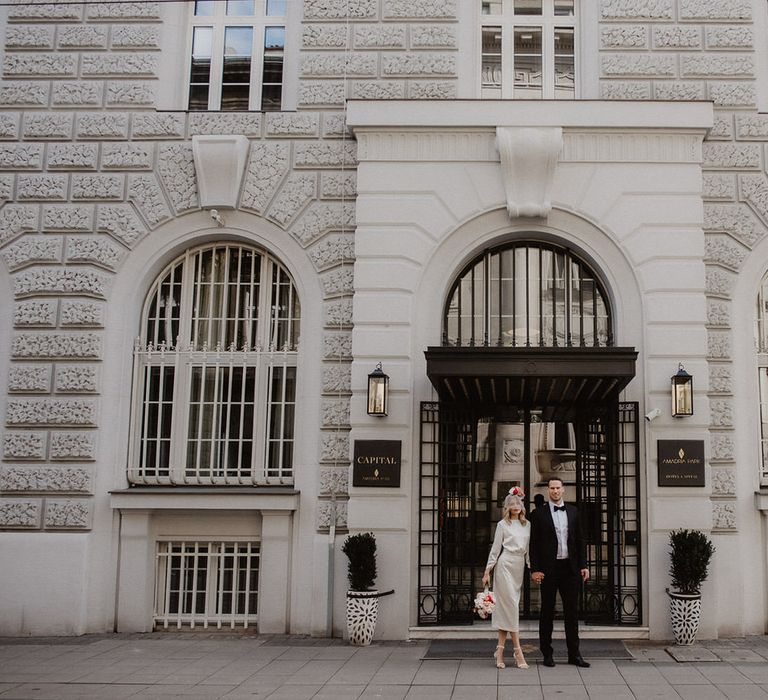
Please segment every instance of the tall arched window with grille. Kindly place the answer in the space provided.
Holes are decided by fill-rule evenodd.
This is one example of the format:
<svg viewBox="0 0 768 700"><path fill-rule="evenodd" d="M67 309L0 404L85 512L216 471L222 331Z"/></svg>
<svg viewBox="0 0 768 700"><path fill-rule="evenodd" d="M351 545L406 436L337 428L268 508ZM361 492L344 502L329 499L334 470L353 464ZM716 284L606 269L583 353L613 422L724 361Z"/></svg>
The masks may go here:
<svg viewBox="0 0 768 700"><path fill-rule="evenodd" d="M297 360L300 314L300 303L291 276L277 260L258 248L237 244L216 244L190 249L166 267L150 289L142 314L142 331L134 351L132 438L128 470L129 482L136 484L176 484L195 485L292 483Z"/></svg>
<svg viewBox="0 0 768 700"><path fill-rule="evenodd" d="M443 345L453 346L543 347L604 347L613 345L611 310L603 285L590 266L567 248L545 242L516 241L482 252L463 269L450 291L445 309Z"/></svg>

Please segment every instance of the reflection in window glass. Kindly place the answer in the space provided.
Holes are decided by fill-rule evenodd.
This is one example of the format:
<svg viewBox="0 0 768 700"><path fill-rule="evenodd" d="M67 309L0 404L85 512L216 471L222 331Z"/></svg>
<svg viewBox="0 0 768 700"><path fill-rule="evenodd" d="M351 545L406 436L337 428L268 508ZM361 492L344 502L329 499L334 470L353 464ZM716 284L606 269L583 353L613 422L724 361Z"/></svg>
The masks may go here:
<svg viewBox="0 0 768 700"><path fill-rule="evenodd" d="M542 15L542 0L514 0L514 11L516 15Z"/></svg>
<svg viewBox="0 0 768 700"><path fill-rule="evenodd" d="M502 10L502 0L481 0L481 14L486 15L497 15L501 14Z"/></svg>
<svg viewBox="0 0 768 700"><path fill-rule="evenodd" d="M537 98L542 96L542 32L540 27L527 27L514 30L514 84L516 97L533 97Z"/></svg>
<svg viewBox="0 0 768 700"><path fill-rule="evenodd" d="M554 0L554 12L555 16L574 16L574 0Z"/></svg>
<svg viewBox="0 0 768 700"><path fill-rule="evenodd" d="M267 27L265 33L264 60L262 82L262 100L261 109L267 111L280 109L282 91L285 31L284 27Z"/></svg>
<svg viewBox="0 0 768 700"><path fill-rule="evenodd" d="M226 5L226 14L229 16L252 16L254 13L254 4L253 0L227 0Z"/></svg>
<svg viewBox="0 0 768 700"><path fill-rule="evenodd" d="M284 16L286 12L286 0L267 0L266 9L266 15L271 17L276 16Z"/></svg>
<svg viewBox="0 0 768 700"><path fill-rule="evenodd" d="M212 27L195 27L193 34L193 44L190 77L190 87L189 110L204 110L208 108L212 49L212 37L213 31Z"/></svg>
<svg viewBox="0 0 768 700"><path fill-rule="evenodd" d="M481 65L482 97L487 98L502 98L502 65L501 61L502 51L502 44L501 27L493 26L482 28L482 61Z"/></svg>
<svg viewBox="0 0 768 700"><path fill-rule="evenodd" d="M195 3L195 8L194 12L195 16L212 16L214 13L214 0L197 0Z"/></svg>
<svg viewBox="0 0 768 700"><path fill-rule="evenodd" d="M574 28L555 28L555 98L574 98L575 88L574 45Z"/></svg>
<svg viewBox="0 0 768 700"><path fill-rule="evenodd" d="M253 31L253 27L225 27L224 60L222 74L222 89L221 110L247 110L249 105L251 62Z"/></svg>

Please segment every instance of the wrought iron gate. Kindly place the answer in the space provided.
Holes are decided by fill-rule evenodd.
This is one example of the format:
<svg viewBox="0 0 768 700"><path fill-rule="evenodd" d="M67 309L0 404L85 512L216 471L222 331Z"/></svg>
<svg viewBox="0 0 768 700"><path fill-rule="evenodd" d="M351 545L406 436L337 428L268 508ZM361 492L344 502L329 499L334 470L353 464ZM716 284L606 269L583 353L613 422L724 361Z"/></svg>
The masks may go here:
<svg viewBox="0 0 768 700"><path fill-rule="evenodd" d="M424 401L421 406L421 468L419 485L418 620L419 625L442 624L468 624L472 622L472 600L480 583L494 524L489 521L489 496L480 489L485 476L476 458L477 417L464 407ZM583 592L582 611L585 621L599 624L636 625L642 622L640 586L641 577L640 492L638 437L638 411L636 403L622 403L587 422L576 423L577 471L576 498L582 515L587 543L587 556L591 577ZM524 608L532 612L527 595Z"/></svg>

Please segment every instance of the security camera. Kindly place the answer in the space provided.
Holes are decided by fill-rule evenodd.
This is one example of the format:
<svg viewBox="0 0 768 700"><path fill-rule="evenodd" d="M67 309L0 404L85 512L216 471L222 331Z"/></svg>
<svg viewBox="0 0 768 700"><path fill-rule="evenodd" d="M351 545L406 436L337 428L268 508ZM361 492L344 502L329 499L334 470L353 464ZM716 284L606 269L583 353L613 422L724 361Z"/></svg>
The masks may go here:
<svg viewBox="0 0 768 700"><path fill-rule="evenodd" d="M211 219L216 222L219 227L223 227L225 224L224 220L216 209L211 209L210 212Z"/></svg>
<svg viewBox="0 0 768 700"><path fill-rule="evenodd" d="M659 408L655 408L645 414L645 419L649 422L653 421L660 416L662 412Z"/></svg>

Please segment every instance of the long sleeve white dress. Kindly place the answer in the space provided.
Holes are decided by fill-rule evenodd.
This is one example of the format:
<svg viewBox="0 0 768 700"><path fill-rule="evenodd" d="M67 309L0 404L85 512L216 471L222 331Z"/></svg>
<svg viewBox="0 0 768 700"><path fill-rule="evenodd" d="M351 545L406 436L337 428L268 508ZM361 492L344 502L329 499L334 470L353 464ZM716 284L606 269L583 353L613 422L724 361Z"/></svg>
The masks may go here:
<svg viewBox="0 0 768 700"><path fill-rule="evenodd" d="M486 567L486 573L495 568L493 589L496 603L492 616L492 629L519 632L519 607L525 567L528 562L528 554L530 538L530 521L524 525L517 519L509 521L503 520L498 522L493 543Z"/></svg>

